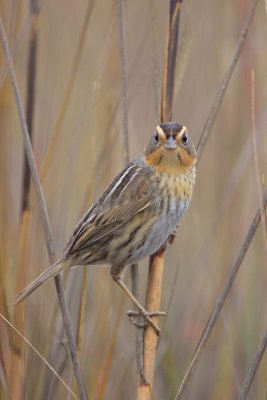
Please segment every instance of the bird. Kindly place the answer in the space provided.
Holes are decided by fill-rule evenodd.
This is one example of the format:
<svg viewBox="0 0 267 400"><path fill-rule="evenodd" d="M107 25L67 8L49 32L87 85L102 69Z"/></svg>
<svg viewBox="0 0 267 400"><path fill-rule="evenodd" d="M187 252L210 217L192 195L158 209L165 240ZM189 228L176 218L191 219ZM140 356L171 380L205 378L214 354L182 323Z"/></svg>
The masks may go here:
<svg viewBox="0 0 267 400"><path fill-rule="evenodd" d="M175 122L167 122L157 125L153 134L142 155L131 162L119 173L101 196L82 217L75 227L71 236L58 261L45 270L25 288L15 296L15 305L21 302L46 281L70 267L83 266L106 263L111 266L110 272L113 279L121 288L129 298L143 317L159 334L160 330L148 313L127 287L122 278L122 273L125 267L155 253L165 244L175 231L181 219L187 211L192 195L196 177L196 166L197 154L193 143L185 126Z"/></svg>

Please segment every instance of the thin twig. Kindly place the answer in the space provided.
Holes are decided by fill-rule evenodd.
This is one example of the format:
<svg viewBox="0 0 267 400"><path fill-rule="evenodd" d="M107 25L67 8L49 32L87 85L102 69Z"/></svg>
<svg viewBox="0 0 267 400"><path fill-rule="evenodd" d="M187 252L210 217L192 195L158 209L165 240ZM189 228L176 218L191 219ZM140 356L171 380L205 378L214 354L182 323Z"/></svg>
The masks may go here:
<svg viewBox="0 0 267 400"><path fill-rule="evenodd" d="M217 299L216 304L214 308L208 321L194 355L190 364L184 376L176 395L175 400L181 399L181 397L188 383L191 378L194 371L199 360L200 356L205 348L210 337L216 322L219 316L223 306L233 284L240 267L253 238L261 219L262 215L259 208L256 213L250 226L244 241L241 247L238 255L231 267L228 274L223 288ZM267 203L267 189L264 194L263 204L265 210Z"/></svg>
<svg viewBox="0 0 267 400"><path fill-rule="evenodd" d="M146 384L146 380L144 374L144 327L141 325L145 322L141 316L137 316L134 318L136 325L136 355L137 371L140 381L138 384ZM134 263L131 267L131 286L132 292L137 300L139 300L138 281L139 281L138 276L138 265Z"/></svg>
<svg viewBox="0 0 267 400"><path fill-rule="evenodd" d="M161 327L161 333L164 331L167 321L169 314L170 309L173 302L173 300L177 283L178 275L180 266L178 262L176 269L172 284L172 287L170 291L169 298L166 308L166 316Z"/></svg>
<svg viewBox="0 0 267 400"><path fill-rule="evenodd" d="M253 381L258 368L262 359L264 353L267 346L267 331L266 329L264 336L256 354L255 358L250 368L247 376L244 382L240 393L239 400L246 400L249 390Z"/></svg>
<svg viewBox="0 0 267 400"><path fill-rule="evenodd" d="M127 83L126 60L125 34L124 17L123 0L118 0L118 4L117 11L118 9L119 29L119 33L120 55L120 64L123 83L122 86L122 95L123 99L122 103L123 107L122 119L123 125L123 141L124 163L126 166L129 162L129 145L128 122L128 100Z"/></svg>
<svg viewBox="0 0 267 400"><path fill-rule="evenodd" d="M28 61L27 78L27 97L26 118L29 134L30 139L32 139L32 135L34 116L35 93L36 75L36 64L37 54L38 32L37 28L40 9L38 0L31 0L32 27L30 35L30 41ZM23 182L22 205L22 212L28 208L28 200L30 184L30 173L29 166L27 160L26 154L24 151L23 170Z"/></svg>
<svg viewBox="0 0 267 400"><path fill-rule="evenodd" d="M76 395L67 384L61 377L57 372L40 353L30 342L16 327L12 324L0 313L0 317L15 331L17 335L21 337L24 341L37 355L52 372L57 378L64 386L73 397L74 398L78 400L78 398Z"/></svg>
<svg viewBox="0 0 267 400"><path fill-rule="evenodd" d="M0 36L7 65L9 75L15 98L23 135L25 149L36 194L40 210L42 224L45 235L47 249L51 265L56 259L56 255L51 226L49 220L48 214L43 194L37 169L35 162L30 139L22 103L11 56L1 16L0 18ZM65 299L62 281L60 276L56 276L55 280L61 312L64 323L74 370L81 399L87 399L87 395L76 352L75 342L71 327L69 315Z"/></svg>
<svg viewBox="0 0 267 400"><path fill-rule="evenodd" d="M249 31L250 26L259 0L252 0L244 25L239 36L232 58L220 85L213 103L211 109L210 113L202 131L197 147L198 157L198 162L200 161L203 151L209 136L214 123L228 85L239 58Z"/></svg>
<svg viewBox="0 0 267 400"><path fill-rule="evenodd" d="M156 121L159 122L160 120L160 90L159 69L158 65L159 63L158 50L157 19L157 8L156 1L154 0L150 0L150 8L151 16L150 14L151 24L152 46L152 54L153 76L153 81L154 97L154 101Z"/></svg>
<svg viewBox="0 0 267 400"><path fill-rule="evenodd" d="M86 302L87 280L89 268L84 268L82 272L81 293L79 301L78 321L77 326L76 341L77 353L79 360L80 358L82 346L82 341L84 329L85 315L86 306Z"/></svg>
<svg viewBox="0 0 267 400"><path fill-rule="evenodd" d="M173 102L173 98L175 83L174 85L175 75L178 40L179 22L180 16L180 12L182 0L170 0L169 26L167 34L167 42L165 59L162 92L161 115L161 121L172 121Z"/></svg>

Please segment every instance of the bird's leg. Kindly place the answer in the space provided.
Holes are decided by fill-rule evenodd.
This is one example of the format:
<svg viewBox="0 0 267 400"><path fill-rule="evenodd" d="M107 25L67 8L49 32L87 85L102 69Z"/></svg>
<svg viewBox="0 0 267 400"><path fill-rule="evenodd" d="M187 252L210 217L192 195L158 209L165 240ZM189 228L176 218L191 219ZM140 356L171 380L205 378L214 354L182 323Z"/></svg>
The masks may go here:
<svg viewBox="0 0 267 400"><path fill-rule="evenodd" d="M111 275L113 279L121 288L124 292L129 298L136 307L139 312L147 322L150 326L151 325L157 334L158 336L160 333L160 328L154 323L149 314L145 309L133 295L123 281L121 277L122 269L123 271L124 266L120 267L122 266L113 265L111 268Z"/></svg>
<svg viewBox="0 0 267 400"><path fill-rule="evenodd" d="M177 225L175 229L171 235L168 238L164 244L160 247L156 253L157 254L159 255L163 253L170 244L172 244L175 238L177 230L179 227L179 225ZM129 317L131 322L138 327L143 327L137 321L136 323L135 317L136 317L141 313L134 311L128 311L127 314ZM157 311L153 312L146 312L148 317L159 316L164 316L167 314L164 312L160 311Z"/></svg>

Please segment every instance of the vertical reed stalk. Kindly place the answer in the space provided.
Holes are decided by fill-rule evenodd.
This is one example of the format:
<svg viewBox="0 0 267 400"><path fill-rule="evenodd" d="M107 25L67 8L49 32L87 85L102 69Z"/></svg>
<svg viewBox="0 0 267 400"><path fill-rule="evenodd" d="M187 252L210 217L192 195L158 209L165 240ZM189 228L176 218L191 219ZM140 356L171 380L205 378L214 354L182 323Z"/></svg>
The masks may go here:
<svg viewBox="0 0 267 400"><path fill-rule="evenodd" d="M168 121L172 120L173 106L173 98L175 83L175 70L177 55L179 24L180 15L182 0L170 0L169 9L169 23L167 35L166 49L164 65L164 70L162 90L161 113L161 121ZM152 397L154 371L155 367L155 361L158 338L156 332L150 326L146 326L144 334L144 375L146 383L141 383L138 388L137 400L146 400ZM148 281L146 296L146 309L150 312L158 311L160 307L162 282L163 278L164 250L162 250L150 257ZM159 317L153 317L156 324Z"/></svg>
<svg viewBox="0 0 267 400"><path fill-rule="evenodd" d="M36 77L36 63L37 57L38 35L38 27L40 8L39 4L39 0L31 0L31 16L32 14L29 50L28 60L27 77L27 97L26 116L26 120L29 132L29 136L32 141L33 130L34 116L35 93ZM22 212L29 208L29 204L28 200L30 185L30 171L29 166L27 160L26 153L24 150L23 169L23 180L22 203Z"/></svg>

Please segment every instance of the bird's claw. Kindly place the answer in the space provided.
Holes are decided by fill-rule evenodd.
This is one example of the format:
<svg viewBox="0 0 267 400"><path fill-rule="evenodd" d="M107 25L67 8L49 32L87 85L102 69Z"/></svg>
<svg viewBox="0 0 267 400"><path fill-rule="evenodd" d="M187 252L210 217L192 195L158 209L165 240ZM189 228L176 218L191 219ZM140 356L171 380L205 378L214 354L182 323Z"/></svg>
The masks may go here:
<svg viewBox="0 0 267 400"><path fill-rule="evenodd" d="M160 311L141 313L138 311L134 311L130 310L126 313L129 318L130 322L134 324L136 327L141 328L145 328L148 324L154 329L158 336L159 334L160 336L160 329L151 319L151 317L160 316L165 316L167 312Z"/></svg>

